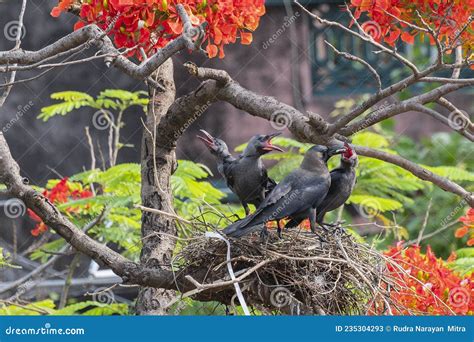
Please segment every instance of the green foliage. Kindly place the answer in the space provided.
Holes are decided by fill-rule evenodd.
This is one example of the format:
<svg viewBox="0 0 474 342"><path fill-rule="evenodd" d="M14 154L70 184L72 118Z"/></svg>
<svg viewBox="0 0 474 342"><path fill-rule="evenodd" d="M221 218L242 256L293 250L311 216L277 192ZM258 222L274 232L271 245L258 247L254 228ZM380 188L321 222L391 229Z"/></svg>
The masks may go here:
<svg viewBox="0 0 474 342"><path fill-rule="evenodd" d="M83 107L89 107L98 110L115 110L123 112L128 108L134 105L142 106L145 111L148 102L147 93L143 91L131 92L118 89L106 89L99 94L95 99L86 93L75 91L64 91L51 94L51 99L61 101L52 105L42 108L38 118L47 121L57 115L63 116L73 111Z"/></svg>
<svg viewBox="0 0 474 342"><path fill-rule="evenodd" d="M0 247L0 270L5 267L12 268L21 268L18 266L14 265L9 262L10 256L4 249Z"/></svg>
<svg viewBox="0 0 474 342"><path fill-rule="evenodd" d="M127 315L129 310L127 304L117 303L106 304L94 301L87 301L71 304L61 309L57 309L54 300L48 299L20 306L0 304L0 315L19 315L23 316L42 315L79 315L77 314L86 315Z"/></svg>
<svg viewBox="0 0 474 342"><path fill-rule="evenodd" d="M463 276L467 276L471 275L474 270L474 247L468 247L459 249L455 252L457 257L456 259L448 264L449 267L459 273Z"/></svg>

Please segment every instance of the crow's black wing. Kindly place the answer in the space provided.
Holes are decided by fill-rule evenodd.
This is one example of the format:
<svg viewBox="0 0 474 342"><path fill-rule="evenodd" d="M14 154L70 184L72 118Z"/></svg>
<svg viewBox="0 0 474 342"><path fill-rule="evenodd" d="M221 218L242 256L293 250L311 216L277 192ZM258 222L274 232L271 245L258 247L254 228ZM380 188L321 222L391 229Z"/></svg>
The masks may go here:
<svg viewBox="0 0 474 342"><path fill-rule="evenodd" d="M350 173L345 169L343 168L334 169L330 172L331 178L331 185L325 198L317 208L317 222L321 224L327 211L328 212L336 209L345 203L349 197L352 191L353 184L353 180L350 176L356 174Z"/></svg>
<svg viewBox="0 0 474 342"><path fill-rule="evenodd" d="M269 221L281 219L290 216L294 214L303 212L319 204L325 196L329 188L329 182L317 176L309 177L302 177L298 172L294 172L281 181L266 198L253 214L240 221L236 222L224 229L224 233L231 236L238 237L245 235L255 230L255 227Z"/></svg>

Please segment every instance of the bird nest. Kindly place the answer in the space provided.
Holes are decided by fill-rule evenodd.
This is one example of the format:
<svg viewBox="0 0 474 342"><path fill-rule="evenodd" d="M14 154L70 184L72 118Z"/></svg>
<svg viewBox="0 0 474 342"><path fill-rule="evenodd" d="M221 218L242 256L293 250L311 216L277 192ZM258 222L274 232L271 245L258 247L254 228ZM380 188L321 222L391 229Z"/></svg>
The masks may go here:
<svg viewBox="0 0 474 342"><path fill-rule="evenodd" d="M340 229L322 231L317 235L299 230L285 231L282 240L272 233L264 243L257 233L240 239L220 239L215 236L196 235L183 244L175 262L180 265L180 269L195 286L195 290L188 294L210 300L228 298L230 304L234 304L236 293L235 284L237 283L248 306L255 307L265 313L349 315L350 314L367 314L374 311L383 313L390 309L390 297L388 292L390 281L387 277L385 257L365 244L358 243L354 237ZM233 278L229 273L235 273ZM231 270L228 266L230 260Z"/></svg>

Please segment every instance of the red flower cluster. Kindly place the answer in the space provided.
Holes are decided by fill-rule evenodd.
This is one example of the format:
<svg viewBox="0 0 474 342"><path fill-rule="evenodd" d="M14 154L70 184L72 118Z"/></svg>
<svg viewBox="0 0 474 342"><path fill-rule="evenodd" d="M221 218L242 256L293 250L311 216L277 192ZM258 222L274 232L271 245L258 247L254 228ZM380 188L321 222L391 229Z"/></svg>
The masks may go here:
<svg viewBox="0 0 474 342"><path fill-rule="evenodd" d="M401 242L385 253L393 261L386 265L397 286L391 293L392 301L396 304L391 308L393 313L401 315L420 313L435 315L450 315L457 314L461 315L474 314L474 280L473 275L462 277L447 267L444 261L434 255L429 245L425 254L421 253L420 247L416 245L403 249ZM453 253L447 261L453 261L456 257Z"/></svg>
<svg viewBox="0 0 474 342"><path fill-rule="evenodd" d="M56 205L68 202L70 200L75 200L79 199L92 197L93 193L88 188L84 188L80 183L68 181L68 177L62 179L53 187L49 191L48 189L44 190L42 194L52 203ZM28 209L28 216L38 223L30 233L34 236L38 236L47 231L49 229L39 216L34 213L31 209ZM72 213L77 212L77 208L71 208L66 209L67 213Z"/></svg>
<svg viewBox="0 0 474 342"><path fill-rule="evenodd" d="M424 23L433 28L435 32L439 32L439 39L449 47L457 40L463 45L464 55L470 57L474 49L474 21L469 24L469 18L474 12L474 0L378 0L351 0L351 4L355 11L354 15L358 20L363 12L372 20L361 25L363 29L379 42L384 41L392 47L399 37L406 43L413 44L416 35L422 36L427 34L407 24L408 22L419 27L424 27ZM432 36L428 34L431 44L435 43Z"/></svg>
<svg viewBox="0 0 474 342"><path fill-rule="evenodd" d="M94 23L103 29L107 28L113 20L117 17L115 24L110 33L114 38L115 44L120 48L132 48L130 55L136 54L140 58L137 47L142 47L147 55L152 54L180 35L184 29L176 10L176 4L182 4L195 26L207 21L206 33L202 42L207 42L206 49L210 58L219 54L220 59L224 57L224 45L234 43L239 36L242 44L250 44L252 40L252 33L258 26L260 17L265 13L264 0L163 0L159 1L151 0L90 0L85 2L81 2L80 20L75 26L75 30L87 23ZM52 10L51 15L57 17L62 12L68 10L76 0L60 0L58 5Z"/></svg>
<svg viewBox="0 0 474 342"><path fill-rule="evenodd" d="M465 235L469 233L469 238L467 242L468 247L469 246L474 246L474 208L469 208L465 216L462 217L458 220L463 223L462 227L457 229L455 233L455 237L460 238L464 237Z"/></svg>

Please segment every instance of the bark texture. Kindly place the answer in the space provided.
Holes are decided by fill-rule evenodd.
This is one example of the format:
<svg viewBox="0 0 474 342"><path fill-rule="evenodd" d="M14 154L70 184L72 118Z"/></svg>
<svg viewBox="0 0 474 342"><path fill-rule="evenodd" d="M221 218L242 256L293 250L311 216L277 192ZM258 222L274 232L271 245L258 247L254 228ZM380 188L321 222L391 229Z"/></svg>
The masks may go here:
<svg viewBox="0 0 474 342"><path fill-rule="evenodd" d="M153 77L157 83L162 86L162 90L149 87L150 101L143 134L141 160L142 187L141 192L142 202L144 206L167 212L173 213L173 199L170 178L176 167L175 144L169 144L165 145L157 143L157 128L162 118L175 100L175 85L173 77L173 61L169 58L158 70ZM141 264L153 269L169 268L176 240L170 236L176 236L176 225L173 219L166 216L144 211L142 215L142 232L143 246L141 254ZM174 295L173 291L148 287L142 287L137 300L136 313L142 315L162 315L167 313L163 308Z"/></svg>

